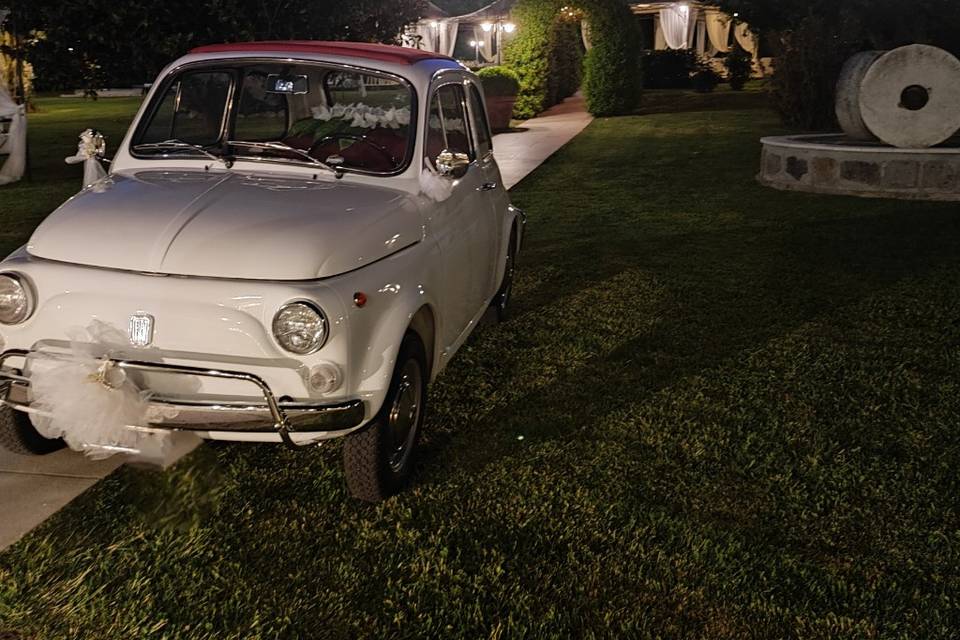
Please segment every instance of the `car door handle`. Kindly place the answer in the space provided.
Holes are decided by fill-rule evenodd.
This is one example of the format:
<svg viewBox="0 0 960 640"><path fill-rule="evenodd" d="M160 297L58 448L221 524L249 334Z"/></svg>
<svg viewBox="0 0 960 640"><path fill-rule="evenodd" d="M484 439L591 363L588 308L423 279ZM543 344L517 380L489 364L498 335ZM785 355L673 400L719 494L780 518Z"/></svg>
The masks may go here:
<svg viewBox="0 0 960 640"><path fill-rule="evenodd" d="M493 190L497 188L498 184L497 182L488 182L483 184L476 189L479 191L488 191Z"/></svg>

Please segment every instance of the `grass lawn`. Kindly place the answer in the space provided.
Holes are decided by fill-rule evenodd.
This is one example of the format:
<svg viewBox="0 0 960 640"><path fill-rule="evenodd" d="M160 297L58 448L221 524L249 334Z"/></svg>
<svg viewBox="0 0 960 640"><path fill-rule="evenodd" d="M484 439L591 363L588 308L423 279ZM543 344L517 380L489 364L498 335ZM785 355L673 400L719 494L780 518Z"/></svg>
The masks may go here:
<svg viewBox="0 0 960 640"><path fill-rule="evenodd" d="M80 190L83 172L82 165L67 165L63 159L76 153L79 135L86 127L98 128L107 138L109 156L113 155L140 103L140 98L112 98L95 101L71 98L39 98L36 102L39 111L28 114L28 140L32 180L25 180L0 188L0 252L6 255L26 241L32 231L49 213L70 196Z"/></svg>
<svg viewBox="0 0 960 640"><path fill-rule="evenodd" d="M423 458L413 490L375 508L347 499L337 443L300 454L279 447L219 444L204 446L168 474L123 468L0 556L0 631L17 631L29 638L215 638L434 637L954 638L960 625L960 213L956 205L889 202L781 193L756 185L760 136L781 131L771 112L738 107L598 120L513 192L531 217L512 323L481 328L433 389ZM49 175L70 175L69 185L30 185L0 191L5 233L12 248L58 199L79 185L79 169L55 168ZM66 155L89 117L54 109L32 121L38 140L63 142L48 158ZM103 100L104 117L115 126L125 117Z"/></svg>

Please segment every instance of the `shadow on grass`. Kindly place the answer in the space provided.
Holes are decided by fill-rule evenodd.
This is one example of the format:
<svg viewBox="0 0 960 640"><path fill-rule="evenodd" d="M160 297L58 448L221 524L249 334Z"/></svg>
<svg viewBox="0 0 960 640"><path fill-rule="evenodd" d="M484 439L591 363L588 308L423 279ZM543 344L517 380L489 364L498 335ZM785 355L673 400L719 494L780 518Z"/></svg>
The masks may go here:
<svg viewBox="0 0 960 640"><path fill-rule="evenodd" d="M603 262L550 271L534 285L519 286L515 299L518 327L485 327L477 338L478 349L503 341L497 362L482 363L487 385L478 398L458 396L455 400L474 404L448 424L444 415L424 447L422 481L444 478L453 473L477 473L485 466L517 451L517 437L537 442L574 436L591 437L593 428L609 416L629 409L639 398L654 394L689 376L705 374L727 360L787 334L811 320L837 312L896 284L904 276L917 276L960 259L960 218L945 206L865 217L787 221L780 230L765 227L636 238L585 237L551 248L556 258L548 260L537 247L534 262L560 264L565 256L604 255ZM586 358L572 359L574 366L559 367L526 393L507 393L511 401L485 408L490 389L523 390L530 378L529 360L543 357L535 340L525 340L522 333L538 334L537 324L546 322L570 340L609 332L606 339L583 345ZM469 387L469 379L455 373L449 384L461 390ZM579 312L558 318L552 310L573 307ZM475 420L463 420L463 416L482 416Z"/></svg>

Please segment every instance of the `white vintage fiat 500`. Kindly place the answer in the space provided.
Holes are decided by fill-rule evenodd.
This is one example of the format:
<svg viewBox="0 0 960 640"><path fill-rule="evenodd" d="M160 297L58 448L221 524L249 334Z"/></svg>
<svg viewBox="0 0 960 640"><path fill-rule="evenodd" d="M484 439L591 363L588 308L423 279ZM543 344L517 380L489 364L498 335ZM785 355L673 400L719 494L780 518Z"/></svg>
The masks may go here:
<svg viewBox="0 0 960 640"><path fill-rule="evenodd" d="M1 443L20 453L42 453L66 444L95 453L142 450L174 430L188 430L208 439L284 443L295 448L346 435L344 460L349 488L357 498L376 501L397 491L410 473L424 416L427 384L443 369L488 309L505 318L525 216L510 204L494 156L478 78L453 60L417 50L355 43L258 42L198 48L163 70L113 159L109 175L67 201L38 227L27 244L0 264Z"/></svg>

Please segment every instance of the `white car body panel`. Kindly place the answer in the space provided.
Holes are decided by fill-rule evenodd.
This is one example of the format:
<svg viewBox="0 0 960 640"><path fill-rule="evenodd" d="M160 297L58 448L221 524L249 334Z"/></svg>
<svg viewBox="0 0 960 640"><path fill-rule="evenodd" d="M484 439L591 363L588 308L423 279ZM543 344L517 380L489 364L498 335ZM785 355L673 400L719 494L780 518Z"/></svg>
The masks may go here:
<svg viewBox="0 0 960 640"><path fill-rule="evenodd" d="M341 180L313 166L238 160L230 170L203 157L135 158L128 149L133 131L161 82L157 82L118 150L107 179L71 198L38 227L27 245L0 264L0 272L16 272L28 280L38 300L30 318L20 325L0 326L4 349L64 348L70 331L96 319L125 331L130 315L148 312L156 321L151 346L123 348L122 358L243 371L260 376L278 398L325 403L361 399L365 416L358 429L376 415L386 394L400 342L417 314L428 314L434 331L426 340L434 378L473 330L496 293L503 274L509 234L520 233L521 213L510 206L492 152L475 160L446 201L437 202L420 193L427 111L432 90L439 84L477 82L452 60L428 60L408 65L298 52L294 59L341 64L390 73L408 80L417 93L417 139L411 164L400 174L387 177L346 172ZM272 335L271 320L282 304L307 299L321 308L330 322L330 336L320 351L303 357L284 352ZM237 381L145 374L150 390L200 398L257 399L257 390ZM307 382L307 372L319 363L334 363L343 373L343 384L331 394L317 394ZM275 53L190 54L170 65L160 77L185 65L227 58L291 58L280 49ZM213 429L199 432L203 437L244 441L280 442L278 433L243 433ZM290 434L301 443L345 434L307 431ZM367 295L362 309L352 302L357 291Z"/></svg>

